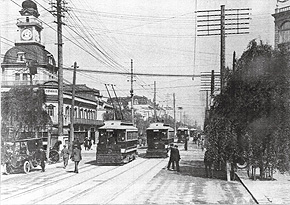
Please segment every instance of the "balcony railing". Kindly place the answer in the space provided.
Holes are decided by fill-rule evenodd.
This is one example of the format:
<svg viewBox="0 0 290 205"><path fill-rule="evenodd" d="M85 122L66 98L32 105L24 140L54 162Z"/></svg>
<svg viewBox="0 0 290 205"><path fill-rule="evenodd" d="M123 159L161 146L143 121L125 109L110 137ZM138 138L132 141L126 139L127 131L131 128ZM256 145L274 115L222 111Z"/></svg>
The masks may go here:
<svg viewBox="0 0 290 205"><path fill-rule="evenodd" d="M279 13L283 12L288 11L290 10L290 6L285 6L287 7L277 8L275 9L275 13Z"/></svg>
<svg viewBox="0 0 290 205"><path fill-rule="evenodd" d="M85 119L77 118L75 119L74 120L74 124L78 124L91 125L102 125L103 123L103 121L101 120L89 119Z"/></svg>

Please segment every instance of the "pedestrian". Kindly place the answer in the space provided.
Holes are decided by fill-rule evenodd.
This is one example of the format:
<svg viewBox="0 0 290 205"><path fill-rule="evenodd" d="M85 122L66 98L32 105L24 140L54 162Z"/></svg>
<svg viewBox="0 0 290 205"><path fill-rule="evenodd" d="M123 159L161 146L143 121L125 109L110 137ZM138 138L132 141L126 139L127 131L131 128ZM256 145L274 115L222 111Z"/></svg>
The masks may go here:
<svg viewBox="0 0 290 205"><path fill-rule="evenodd" d="M67 167L70 153L69 152L68 148L66 148L66 145L63 145L63 148L61 152L61 156L63 157L64 167L63 168L65 169Z"/></svg>
<svg viewBox="0 0 290 205"><path fill-rule="evenodd" d="M185 151L187 151L188 144L188 140L186 136L185 138L185 142L184 147Z"/></svg>
<svg viewBox="0 0 290 205"><path fill-rule="evenodd" d="M88 146L89 150L91 150L92 144L91 139L89 139Z"/></svg>
<svg viewBox="0 0 290 205"><path fill-rule="evenodd" d="M36 158L40 161L40 165L42 170L40 171L45 172L45 161L47 161L46 154L44 150L43 151L43 147L41 147L37 150L36 154Z"/></svg>
<svg viewBox="0 0 290 205"><path fill-rule="evenodd" d="M170 167L172 163L172 167L173 171L175 168L175 164L173 158L174 153L175 149L173 144L171 142L169 150L170 152L169 163L168 161L167 169L170 170Z"/></svg>
<svg viewBox="0 0 290 205"><path fill-rule="evenodd" d="M204 138L202 138L201 141L200 145L201 143L201 150L204 151Z"/></svg>
<svg viewBox="0 0 290 205"><path fill-rule="evenodd" d="M174 149L173 156L173 160L176 166L176 171L179 172L180 172L179 162L181 158L180 159L180 154L178 148L178 146L177 145L173 146L176 147Z"/></svg>
<svg viewBox="0 0 290 205"><path fill-rule="evenodd" d="M75 164L75 168L74 172L77 173L78 173L78 165L81 160L82 160L81 151L77 145L74 145L73 150L71 157L71 158L74 162Z"/></svg>
<svg viewBox="0 0 290 205"><path fill-rule="evenodd" d="M214 159L214 154L212 150L210 149L209 149L205 151L204 157L204 161L205 169L206 177L212 178L213 176L213 171L212 167Z"/></svg>

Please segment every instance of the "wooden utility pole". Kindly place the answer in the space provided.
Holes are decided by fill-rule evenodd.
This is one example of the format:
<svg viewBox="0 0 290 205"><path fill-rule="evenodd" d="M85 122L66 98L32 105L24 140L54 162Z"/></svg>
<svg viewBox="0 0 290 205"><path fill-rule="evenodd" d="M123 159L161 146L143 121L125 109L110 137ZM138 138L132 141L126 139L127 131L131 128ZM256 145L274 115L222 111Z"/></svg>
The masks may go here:
<svg viewBox="0 0 290 205"><path fill-rule="evenodd" d="M202 14L197 16L197 27L202 27L202 29L198 29L197 32L200 33L196 36L207 36L220 35L220 89L222 93L224 85L225 57L225 39L226 35L245 34L249 34L249 21L250 19L249 14L250 8L234 9L225 9L225 5L221 5L221 10L208 10L198 11L196 12Z"/></svg>
<svg viewBox="0 0 290 205"><path fill-rule="evenodd" d="M131 96L131 112L132 122L134 126L134 106L133 108L134 99L133 84L133 59L131 59L131 88L130 92Z"/></svg>
<svg viewBox="0 0 290 205"><path fill-rule="evenodd" d="M174 137L176 133L176 115L175 100L175 93L173 93L173 111L174 125Z"/></svg>
<svg viewBox="0 0 290 205"><path fill-rule="evenodd" d="M224 80L225 61L225 5L221 5L221 10L220 27L220 35L221 41L220 39L221 44L220 49L220 73L221 77L220 81L221 85L220 84L221 89L221 93L223 92Z"/></svg>
<svg viewBox="0 0 290 205"><path fill-rule="evenodd" d="M156 117L157 119L156 108L156 81L154 81L154 97L153 102L154 116L154 122L157 122Z"/></svg>
<svg viewBox="0 0 290 205"><path fill-rule="evenodd" d="M62 23L63 25L62 18L62 9L63 11L62 4L62 0L57 0L57 7L56 5L57 13L57 35L58 55L58 135L61 136L63 135L63 52L62 33Z"/></svg>
<svg viewBox="0 0 290 205"><path fill-rule="evenodd" d="M233 55L233 63L232 67L234 67L232 69L234 74L235 70L236 64L236 53L234 50Z"/></svg>
<svg viewBox="0 0 290 205"><path fill-rule="evenodd" d="M75 98L75 93L76 77L76 70L78 67L76 61L73 66L74 67L73 76L72 93L71 109L70 116L70 138L69 143L70 141L69 147L70 145L72 149L72 144L74 140L74 114Z"/></svg>

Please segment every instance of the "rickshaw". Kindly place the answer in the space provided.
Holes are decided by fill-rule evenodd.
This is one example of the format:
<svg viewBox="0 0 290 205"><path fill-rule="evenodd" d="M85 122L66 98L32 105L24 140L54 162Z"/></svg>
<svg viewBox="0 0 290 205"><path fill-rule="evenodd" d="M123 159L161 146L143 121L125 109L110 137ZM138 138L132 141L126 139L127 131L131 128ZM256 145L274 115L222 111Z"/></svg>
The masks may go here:
<svg viewBox="0 0 290 205"><path fill-rule="evenodd" d="M30 139L22 139L16 140L10 150L7 150L5 159L6 171L8 173L12 173L16 171L22 171L25 173L29 173L31 169L36 167L40 164L40 160L36 152L42 147L42 139L40 138L32 138Z"/></svg>

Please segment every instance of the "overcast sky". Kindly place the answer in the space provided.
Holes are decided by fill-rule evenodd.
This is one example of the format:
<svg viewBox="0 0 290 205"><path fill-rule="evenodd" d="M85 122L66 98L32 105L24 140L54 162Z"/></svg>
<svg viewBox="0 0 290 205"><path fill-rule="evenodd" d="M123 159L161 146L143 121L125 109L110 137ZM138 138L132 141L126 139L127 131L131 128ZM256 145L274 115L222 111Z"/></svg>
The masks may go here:
<svg viewBox="0 0 290 205"><path fill-rule="evenodd" d="M198 75L202 72L219 71L220 36L199 37L195 39L196 11L216 9L220 9L220 5L225 5L225 9L250 8L251 16L249 34L243 35L230 35L226 37L226 65L232 67L232 53L236 50L238 58L246 48L249 41L255 38L273 45L274 41L274 19L271 15L275 12L276 0L197 0L151 0L67 0L68 12L65 16L64 37L64 67L71 67L76 61L81 69L118 72L130 72L130 62L133 58L134 72L150 74L169 74ZM176 105L183 108L183 112L191 122L197 121L199 125L203 124L205 100L205 93L200 90L200 78L182 77L157 77L136 75L134 83L134 95L143 95L153 100L153 85L156 80L157 103L164 106L172 106L172 94L176 93ZM20 16L19 11L22 0L1 0L1 62L6 51L12 47L17 37L16 19ZM130 84L128 75L112 75L93 73L77 72L77 83L83 84L101 91L104 96L108 96L104 84L114 84L118 96L129 96ZM48 0L38 0L39 18L44 21L42 36L42 42L48 51L57 59L56 30L55 18L47 11L51 9ZM71 81L73 72L64 70L64 78ZM177 117L179 121L179 112Z"/></svg>

